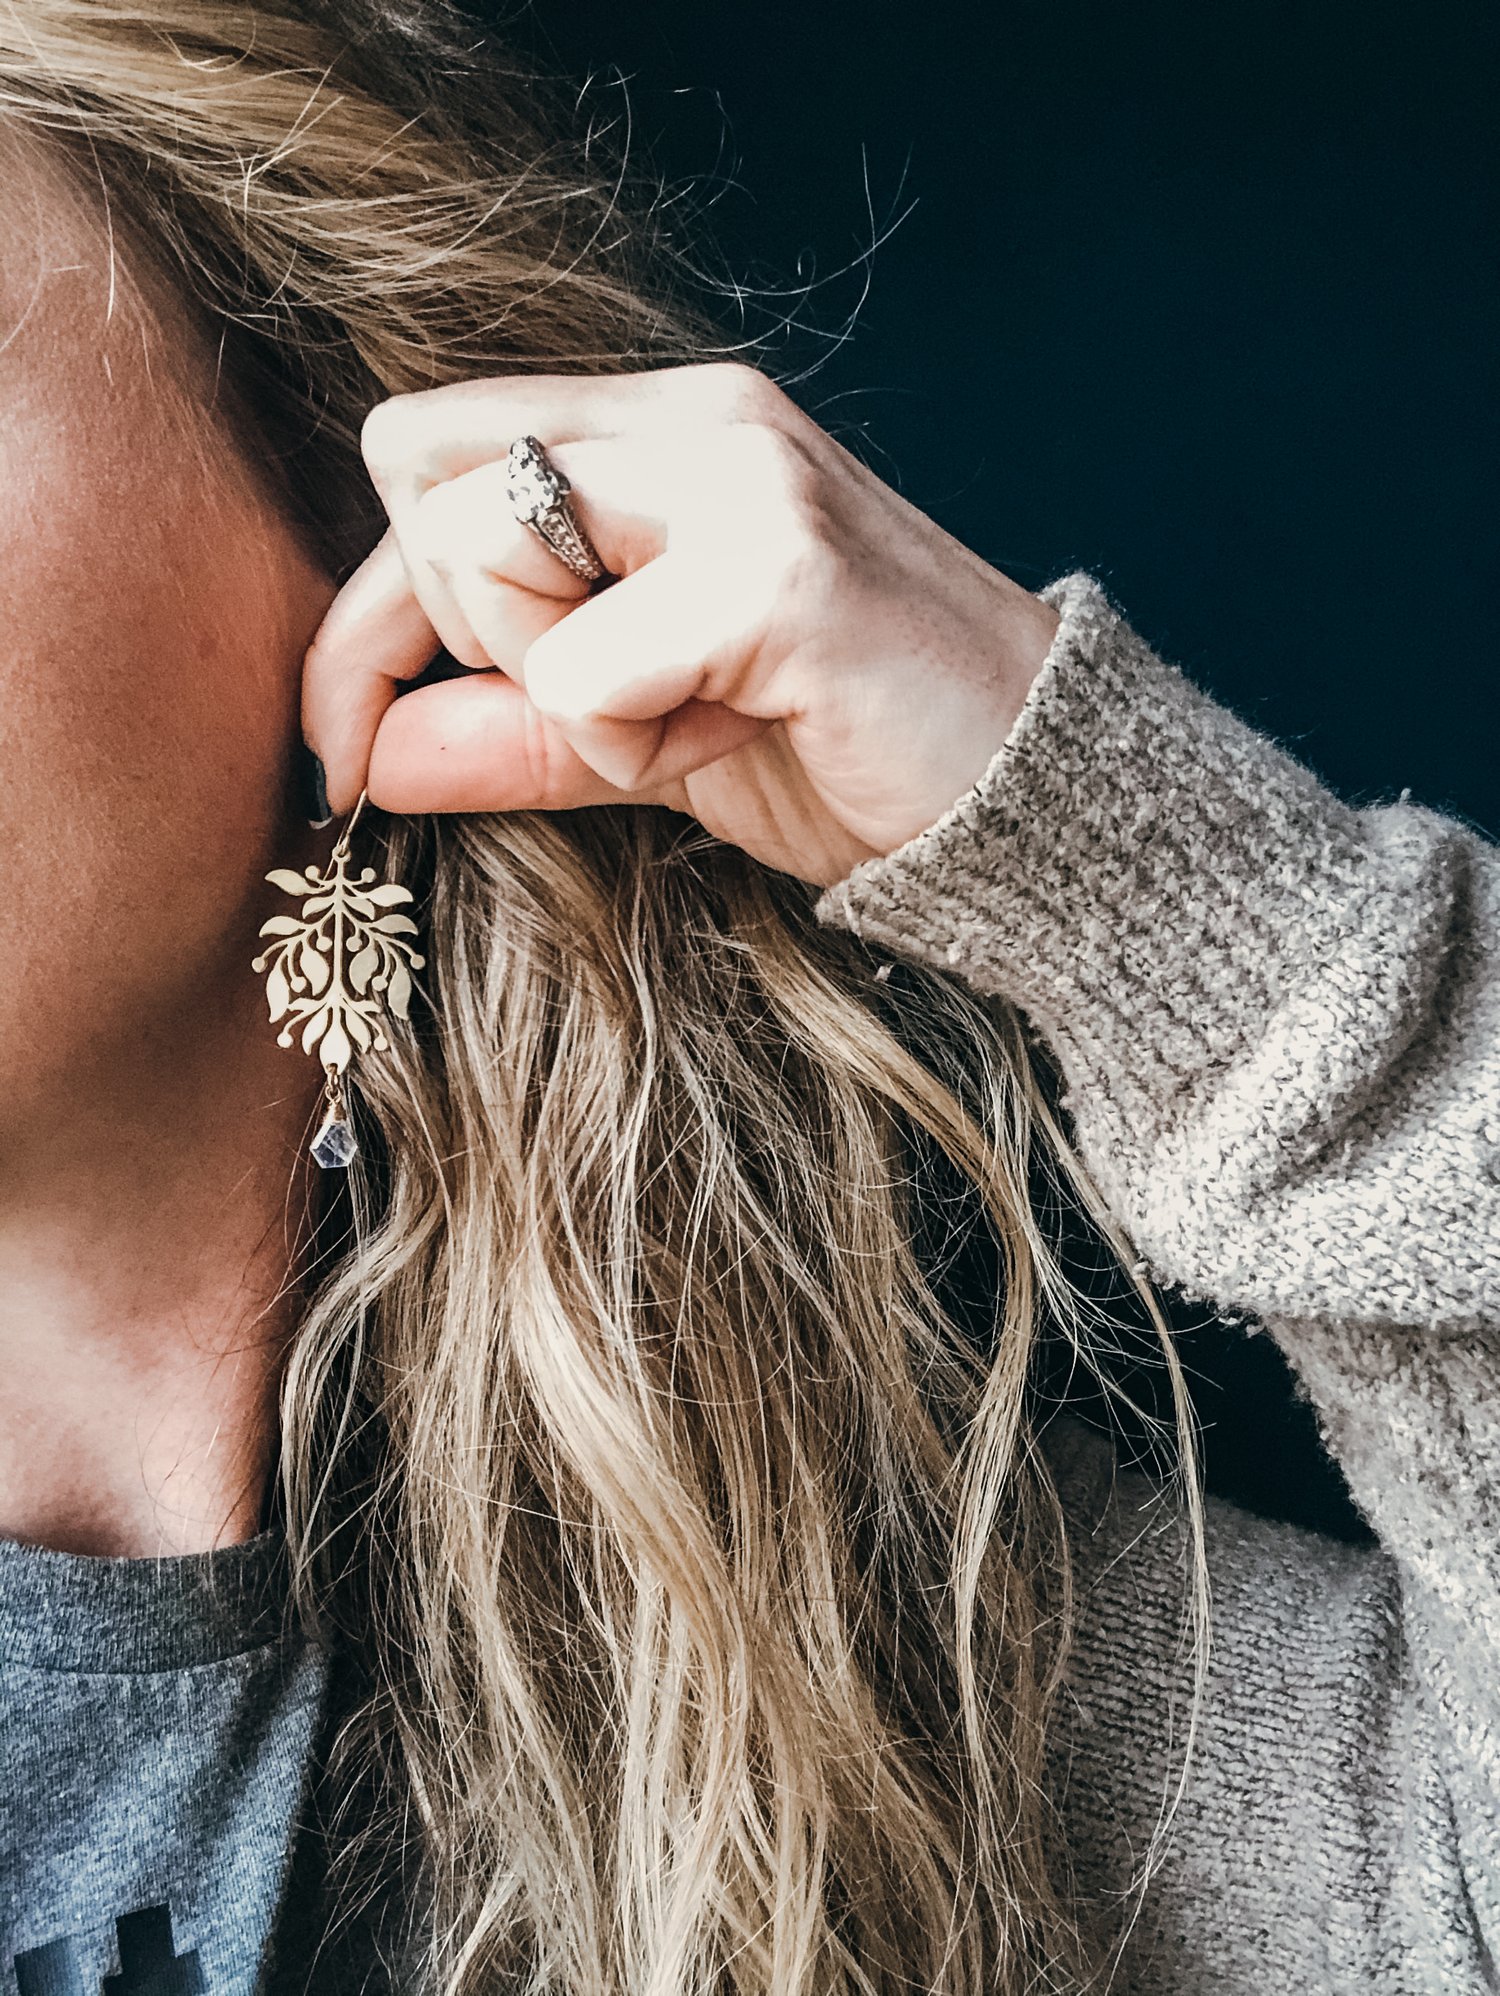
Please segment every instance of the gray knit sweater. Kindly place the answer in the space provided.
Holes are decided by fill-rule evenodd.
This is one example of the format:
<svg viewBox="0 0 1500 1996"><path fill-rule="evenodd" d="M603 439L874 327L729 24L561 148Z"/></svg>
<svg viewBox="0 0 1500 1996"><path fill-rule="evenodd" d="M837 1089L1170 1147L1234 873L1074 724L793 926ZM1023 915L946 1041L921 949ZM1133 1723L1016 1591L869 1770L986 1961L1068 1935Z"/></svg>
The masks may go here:
<svg viewBox="0 0 1500 1996"><path fill-rule="evenodd" d="M1017 727L982 779L933 828L822 894L818 916L1017 1002L1057 1056L1081 1154L1156 1278L1258 1319L1289 1356L1380 1545L1354 1548L1208 1500L1214 1644L1206 1710L1183 1804L1133 1927L1115 1990L1172 1996L1234 1996L1267 1990L1408 1996L1500 1989L1500 1129L1500 852L1459 822L1407 804L1357 811L1152 654L1088 577L1070 576L1047 591L1063 622ZM1055 1743L1078 1874L1105 1909L1129 1882L1175 1779L1191 1674L1179 1650L1186 1571L1179 1515L1140 1474L1115 1471L1109 1445L1075 1422L1056 1423L1055 1462L1079 1549L1082 1627Z"/></svg>

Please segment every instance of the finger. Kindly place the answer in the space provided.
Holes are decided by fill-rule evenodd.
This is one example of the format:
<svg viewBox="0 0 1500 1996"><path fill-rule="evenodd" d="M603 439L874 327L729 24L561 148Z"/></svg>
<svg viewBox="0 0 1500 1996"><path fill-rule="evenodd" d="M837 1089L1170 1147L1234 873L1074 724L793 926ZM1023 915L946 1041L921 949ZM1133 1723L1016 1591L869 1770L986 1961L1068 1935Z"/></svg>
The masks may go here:
<svg viewBox="0 0 1500 1996"><path fill-rule="evenodd" d="M409 525L413 510L433 488L494 464L495 514L510 515L504 466L512 444L522 435L537 434L554 465L573 485L572 508L612 574L629 575L664 545L663 498L691 516L694 486L680 481L652 505L647 486L663 450L682 438L713 447L728 425L773 421L783 429L806 430L809 421L781 389L753 368L735 362L676 366L627 375L491 377L388 398L368 412L360 439L368 470L394 523L400 527L416 590L440 631L454 608L443 576L422 569L429 557ZM538 588L556 590L565 567L526 526L533 548L521 552L516 579L530 566ZM615 445L610 459L590 456L588 446ZM609 465L620 463L623 449L627 472L610 480ZM657 513L657 521L642 520L643 509Z"/></svg>
<svg viewBox="0 0 1500 1996"><path fill-rule="evenodd" d="M775 719L784 718L774 665L761 667L761 644L768 605L767 579L750 564L668 553L605 593L589 599L535 640L522 660L526 693L592 767L624 791L675 778L749 740ZM677 716L688 702L720 716L715 722Z"/></svg>
<svg viewBox="0 0 1500 1996"><path fill-rule="evenodd" d="M506 495L507 472L504 463L491 463L432 487L409 505L397 501L392 510L393 526L411 572L430 566L490 664L517 676L527 645L590 594L591 583L574 574L533 528L515 517Z"/></svg>
<svg viewBox="0 0 1500 1996"><path fill-rule="evenodd" d="M408 511L386 507L409 591L444 646L458 661L474 670L485 670L492 664L459 605L446 578L433 563L416 551L411 533L407 529Z"/></svg>
<svg viewBox="0 0 1500 1996"><path fill-rule="evenodd" d="M450 651L472 669L494 665L515 675L529 641L589 595L593 584L576 574L533 525L518 518L510 494L509 465L502 458L425 487L406 476L388 484L384 499L413 592ZM618 513L609 531L615 575L647 559L660 545L664 530L657 520ZM592 501L574 501L572 514L585 535L593 541L603 531ZM558 456L552 462L571 479L597 455L597 444L584 444L567 453L574 470L567 472Z"/></svg>
<svg viewBox="0 0 1500 1996"><path fill-rule="evenodd" d="M533 525L518 518L509 495L509 473L506 461L497 459L423 488L393 486L386 503L416 589L426 604L442 599L445 614L460 620L499 665L511 670L505 638L492 645L494 615L509 623L504 607L486 602L491 585L505 582L558 604L560 614L589 597L594 585L575 574ZM594 544L612 577L629 576L655 558L667 545L666 509L690 511L705 482L701 443L695 453L656 442L649 447L616 437L583 440L550 453L553 463L574 487L568 503L581 532ZM435 589L425 592L421 578L431 575Z"/></svg>
<svg viewBox="0 0 1500 1996"><path fill-rule="evenodd" d="M505 455L521 435L536 434L549 450L571 441L670 428L700 429L732 421L775 418L795 422L801 413L785 392L758 370L738 362L710 362L615 374L514 374L479 378L389 397L367 412L360 445L374 481L403 479L424 487Z"/></svg>
<svg viewBox="0 0 1500 1996"><path fill-rule="evenodd" d="M371 746L382 716L395 700L398 683L417 676L439 649L439 636L414 595L393 532L388 532L340 590L315 634L304 659L301 692L301 721L304 738L324 762L330 806L336 815L351 809L363 785Z"/></svg>
<svg viewBox="0 0 1500 1996"><path fill-rule="evenodd" d="M510 397L508 383L497 380L449 384L443 389L390 398L370 411L360 438L367 467L397 534L413 591L450 651L467 665L478 666L474 651L481 643L465 612L453 580L456 541L473 553L475 535L486 535L485 563L504 564L503 574L541 594L576 602L590 589L530 525L518 520L508 492L510 446L543 412L544 386L562 377L526 377L518 395ZM591 505L573 498L573 517L598 549L604 530ZM616 534L602 562L611 573L625 573L631 563ZM607 391L574 387L572 407L581 418L584 404L604 401ZM447 488L480 472L487 474L455 501ZM573 474L551 446L550 462L571 481ZM518 426L503 430L502 395ZM548 432L556 438L555 417L549 411Z"/></svg>
<svg viewBox="0 0 1500 1996"><path fill-rule="evenodd" d="M368 788L371 801L383 809L401 813L574 808L590 804L658 801L654 795L626 796L580 758L556 726L538 713L518 684L494 672L417 688L387 708L376 733L369 760Z"/></svg>
<svg viewBox="0 0 1500 1996"><path fill-rule="evenodd" d="M718 703L689 699L662 718L639 721L598 720L586 730L561 727L560 731L590 767L637 802L741 748L774 724L770 721L740 714Z"/></svg>

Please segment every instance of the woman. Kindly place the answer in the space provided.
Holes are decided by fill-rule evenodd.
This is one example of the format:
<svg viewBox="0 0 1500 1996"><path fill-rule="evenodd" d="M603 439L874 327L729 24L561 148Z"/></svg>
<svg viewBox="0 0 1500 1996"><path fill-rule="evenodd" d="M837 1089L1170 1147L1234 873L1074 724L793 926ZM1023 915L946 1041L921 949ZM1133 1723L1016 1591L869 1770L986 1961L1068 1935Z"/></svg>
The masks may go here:
<svg viewBox="0 0 1500 1996"><path fill-rule="evenodd" d="M1500 1914L1497 1299L1500 1191L1493 850L1459 825L1407 805L1356 813L1149 654L1087 577L1028 596L883 487L755 368L726 363L654 206L605 176L556 101L441 8L202 0L30 0L0 13L9 972L3 1021L5 1414L0 1422L0 1962L22 1996L69 1991L811 1992L1305 1989L1409 1992L1492 1987ZM1261 1316L1298 1368L1381 1544L1345 1548L1199 1498L1179 1362L1157 1315L1182 1444L1175 1504L1054 1403L1052 1352L1109 1380L1110 1315L1069 1280L1055 1215L1080 1200L1134 1270ZM309 1160L326 1075L277 1041L250 954L341 836L416 912L411 1012L348 1065L348 1170ZM526 435L564 472L613 585L589 590L506 501L508 448ZM959 1322L953 1234L990 1241L998 1265L986 1321ZM322 773L307 810L289 792L301 724ZM1055 1061L1082 1165L1048 1105Z"/></svg>

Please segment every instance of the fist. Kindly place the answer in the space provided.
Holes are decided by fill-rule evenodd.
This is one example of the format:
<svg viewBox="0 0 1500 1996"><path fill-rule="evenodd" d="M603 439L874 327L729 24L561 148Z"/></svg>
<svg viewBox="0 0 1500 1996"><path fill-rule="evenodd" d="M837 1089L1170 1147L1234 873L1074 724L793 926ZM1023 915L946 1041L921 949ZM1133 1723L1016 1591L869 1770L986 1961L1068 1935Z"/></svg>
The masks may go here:
<svg viewBox="0 0 1500 1996"><path fill-rule="evenodd" d="M361 436L365 460L391 525L332 603L306 655L302 701L303 734L324 762L333 811L350 810L362 789L387 812L558 810L599 803L664 804L765 863L822 887L922 832L979 778L1007 736L1051 645L1057 614L933 523L837 443L767 377L740 363L707 363L626 375L489 377L390 398L372 409ZM571 508L616 581L589 586L512 514L506 491L509 446L534 434L572 485ZM469 671L397 694L442 645Z"/></svg>

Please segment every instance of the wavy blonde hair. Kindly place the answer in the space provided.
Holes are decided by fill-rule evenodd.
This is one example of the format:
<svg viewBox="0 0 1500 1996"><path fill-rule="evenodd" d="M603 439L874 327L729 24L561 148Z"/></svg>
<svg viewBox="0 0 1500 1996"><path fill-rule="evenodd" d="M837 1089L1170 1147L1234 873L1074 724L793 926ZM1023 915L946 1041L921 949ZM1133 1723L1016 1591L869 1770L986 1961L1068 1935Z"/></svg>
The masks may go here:
<svg viewBox="0 0 1500 1996"><path fill-rule="evenodd" d="M815 923L811 893L661 808L369 819L389 865L424 901L430 1003L384 1065L361 1071L368 1147L347 1188L346 1230L319 1270L285 1377L281 1487L305 1612L359 1667L339 1763L351 1770L336 1871L348 1914L403 1869L417 1912L403 1988L580 1996L1006 1995L1097 1986L1119 1942L1074 1904L1045 1772L1048 1712L1066 1660L1072 1612L1066 1534L1037 1438L1037 1353L1052 1334L1095 1367L1110 1324L1069 1279L1047 1211L1059 1186L1122 1248L1067 1146L1014 1012L913 966L880 983L858 940ZM385 527L358 451L362 417L384 395L484 373L624 370L716 358L731 349L667 223L670 204L567 96L446 5L300 0L12 0L0 6L0 110L57 140L203 316L224 350L222 414L275 476L282 501L341 580ZM1206 1610L1191 1409L1170 1334L1150 1304L1171 1387L1198 1566L1187 1596L1202 1680ZM993 1248L978 1337L959 1322L934 1220Z"/></svg>

